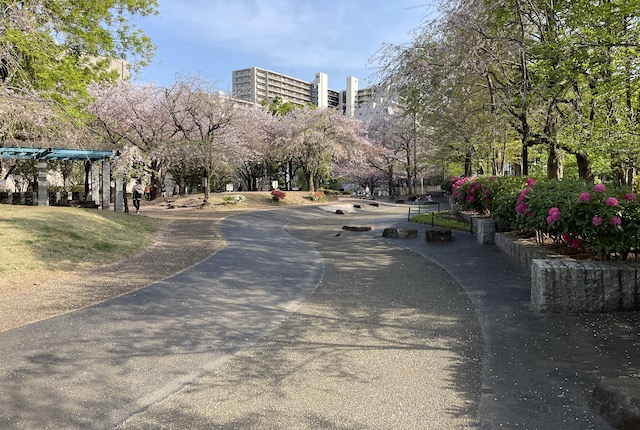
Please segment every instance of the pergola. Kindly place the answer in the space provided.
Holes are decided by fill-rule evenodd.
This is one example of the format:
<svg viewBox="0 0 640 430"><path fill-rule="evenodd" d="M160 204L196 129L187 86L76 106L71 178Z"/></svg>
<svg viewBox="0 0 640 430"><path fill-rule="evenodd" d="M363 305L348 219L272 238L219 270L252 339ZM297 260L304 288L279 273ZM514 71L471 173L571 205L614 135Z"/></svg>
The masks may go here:
<svg viewBox="0 0 640 430"><path fill-rule="evenodd" d="M101 181L97 180L92 182L92 194L97 202L99 196L102 196L101 203L102 209L109 209L110 205L111 171L111 160L119 155L119 152L71 149L51 148L0 147L0 159L37 160L38 164L38 180L37 205L48 206L47 183L47 161L58 161L73 160L90 162L94 178L101 177ZM119 210L118 206L122 196L116 196L116 210Z"/></svg>

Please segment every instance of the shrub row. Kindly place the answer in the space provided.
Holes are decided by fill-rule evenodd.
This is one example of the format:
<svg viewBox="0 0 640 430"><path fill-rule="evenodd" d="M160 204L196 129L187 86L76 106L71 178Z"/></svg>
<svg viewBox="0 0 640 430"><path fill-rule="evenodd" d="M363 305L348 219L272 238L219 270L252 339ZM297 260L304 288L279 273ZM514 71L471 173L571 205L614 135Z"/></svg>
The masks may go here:
<svg viewBox="0 0 640 430"><path fill-rule="evenodd" d="M600 259L607 260L612 257L626 259L630 252L637 250L640 231L640 205L636 196L630 189L613 185L576 180L554 180L536 181L530 178L502 177L455 177L451 179L452 195L454 202L462 209L490 215L509 225L514 229L523 233L544 235L557 242L562 242L573 248L590 250Z"/></svg>

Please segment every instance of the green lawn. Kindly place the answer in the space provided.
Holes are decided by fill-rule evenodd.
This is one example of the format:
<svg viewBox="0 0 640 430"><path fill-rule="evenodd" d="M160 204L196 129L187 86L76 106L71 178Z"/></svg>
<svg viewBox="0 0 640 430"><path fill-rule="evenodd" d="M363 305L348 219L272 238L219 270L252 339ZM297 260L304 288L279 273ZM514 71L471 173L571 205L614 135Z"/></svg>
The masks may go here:
<svg viewBox="0 0 640 430"><path fill-rule="evenodd" d="M471 231L471 227L469 223L452 214L448 211L439 211L441 212L427 213L411 216L410 221L426 225L432 225L440 227L464 231Z"/></svg>
<svg viewBox="0 0 640 430"><path fill-rule="evenodd" d="M111 262L132 254L151 241L164 221L157 219L109 211L76 208L0 205L0 284L9 285L13 279L19 279L33 272L80 269L87 266Z"/></svg>

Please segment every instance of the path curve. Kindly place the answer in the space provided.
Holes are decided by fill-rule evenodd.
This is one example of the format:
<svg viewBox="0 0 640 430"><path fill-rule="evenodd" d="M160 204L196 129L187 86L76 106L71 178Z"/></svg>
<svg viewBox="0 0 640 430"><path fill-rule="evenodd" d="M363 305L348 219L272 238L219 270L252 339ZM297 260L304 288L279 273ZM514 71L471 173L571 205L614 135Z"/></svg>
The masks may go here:
<svg viewBox="0 0 640 430"><path fill-rule="evenodd" d="M229 245L210 258L179 274L147 287L91 307L0 333L0 350L4 351L0 365L0 429L80 428L85 429L103 429L112 428L135 412L163 399L213 368L222 361L261 338L278 324L316 288L322 276L323 265L306 265L308 261L320 260L318 252L280 230L274 232L274 219L258 215L238 215L223 221L220 228Z"/></svg>

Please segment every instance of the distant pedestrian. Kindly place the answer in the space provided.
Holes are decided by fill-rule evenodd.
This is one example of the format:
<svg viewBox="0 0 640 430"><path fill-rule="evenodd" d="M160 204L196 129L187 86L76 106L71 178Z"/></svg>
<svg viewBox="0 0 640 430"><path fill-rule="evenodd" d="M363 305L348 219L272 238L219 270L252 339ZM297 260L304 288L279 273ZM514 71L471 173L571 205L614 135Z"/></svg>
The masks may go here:
<svg viewBox="0 0 640 430"><path fill-rule="evenodd" d="M138 179L136 183L133 188L132 192L132 196L133 204L136 210L136 214L140 214L140 203L144 190Z"/></svg>

